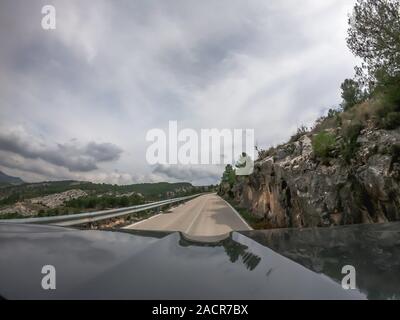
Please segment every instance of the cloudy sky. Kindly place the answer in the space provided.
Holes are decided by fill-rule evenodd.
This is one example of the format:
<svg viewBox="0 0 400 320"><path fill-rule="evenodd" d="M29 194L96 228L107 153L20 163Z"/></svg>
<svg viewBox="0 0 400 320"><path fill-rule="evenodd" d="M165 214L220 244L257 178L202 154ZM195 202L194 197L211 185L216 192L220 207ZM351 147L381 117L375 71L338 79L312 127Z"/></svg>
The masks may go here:
<svg viewBox="0 0 400 320"><path fill-rule="evenodd" d="M0 5L0 170L28 181L74 179L123 184L141 182L168 181L187 181L197 184L216 183L221 174L221 166L149 166L146 161L146 133L153 128L167 129L169 120L176 120L180 129L223 128L254 128L257 144L264 148L284 141L302 124L310 125L330 107L340 103L340 84L346 77L352 77L355 60L345 43L348 16L354 0L217 0L93 0L77 1L1 0ZM48 4L56 8L57 30L42 30L42 6Z"/></svg>

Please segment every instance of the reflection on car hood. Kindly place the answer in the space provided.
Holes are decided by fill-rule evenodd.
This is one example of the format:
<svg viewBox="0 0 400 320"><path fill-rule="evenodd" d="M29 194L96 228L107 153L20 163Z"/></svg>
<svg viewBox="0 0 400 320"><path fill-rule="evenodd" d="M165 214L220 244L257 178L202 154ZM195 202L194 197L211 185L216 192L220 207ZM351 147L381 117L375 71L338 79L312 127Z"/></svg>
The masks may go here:
<svg viewBox="0 0 400 320"><path fill-rule="evenodd" d="M233 233L226 239L213 243L205 243L189 240L180 233L147 232L143 233L130 231L122 232L78 230L46 226L0 224L0 295L7 299L364 299L370 295L369 288L374 288L373 297L386 298L385 283L380 283L379 279L385 279L379 271L372 275L375 286L366 285L368 277L361 276L360 290L345 290L340 286L342 265L354 263L360 272L370 270L353 259L346 260L342 257L362 256L360 242L347 243L345 238L332 246L332 237L321 237L319 245L312 236L303 237L305 231L290 232L282 230ZM41 286L42 277L41 270L44 265L53 265L56 269L56 290L44 291ZM378 238L389 244L396 242L398 251L399 233L381 231ZM387 263L389 251L380 252L382 256L372 264ZM364 240L372 243L374 234L367 234ZM314 261L318 261L320 267L316 269ZM391 263L382 267L390 270ZM371 250L378 250L377 244Z"/></svg>
<svg viewBox="0 0 400 320"><path fill-rule="evenodd" d="M247 236L315 272L326 275L340 283L343 277L340 266L350 265L355 267L356 273L356 282L359 289L368 299L400 299L400 221L395 223L354 225L332 228L319 228L299 230L292 229L246 232Z"/></svg>

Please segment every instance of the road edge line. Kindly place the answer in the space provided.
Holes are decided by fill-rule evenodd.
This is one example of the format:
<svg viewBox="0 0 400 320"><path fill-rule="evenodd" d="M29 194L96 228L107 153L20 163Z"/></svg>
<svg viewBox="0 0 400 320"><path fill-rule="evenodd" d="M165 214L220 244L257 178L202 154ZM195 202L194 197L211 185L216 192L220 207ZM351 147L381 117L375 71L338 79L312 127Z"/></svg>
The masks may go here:
<svg viewBox="0 0 400 320"><path fill-rule="evenodd" d="M231 204L227 201L221 197L219 196L233 211L247 227L249 230L250 231L254 230L247 222Z"/></svg>
<svg viewBox="0 0 400 320"><path fill-rule="evenodd" d="M128 226L123 227L120 229L124 229L129 230L130 228L135 226L143 222L150 220L159 216L163 214L161 213L156 215L155 215L143 220L139 221Z"/></svg>

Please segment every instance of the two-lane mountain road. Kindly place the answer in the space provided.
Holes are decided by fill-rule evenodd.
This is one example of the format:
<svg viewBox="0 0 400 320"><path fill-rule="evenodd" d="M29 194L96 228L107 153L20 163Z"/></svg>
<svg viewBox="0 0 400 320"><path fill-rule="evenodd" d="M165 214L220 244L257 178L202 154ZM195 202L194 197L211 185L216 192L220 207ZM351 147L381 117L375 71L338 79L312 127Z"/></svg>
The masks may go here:
<svg viewBox="0 0 400 320"><path fill-rule="evenodd" d="M229 204L221 198L215 194L206 194L198 197L166 212L127 227L125 229L162 231L179 231L193 237L212 237L224 235L232 231L241 231L252 230L249 226Z"/></svg>

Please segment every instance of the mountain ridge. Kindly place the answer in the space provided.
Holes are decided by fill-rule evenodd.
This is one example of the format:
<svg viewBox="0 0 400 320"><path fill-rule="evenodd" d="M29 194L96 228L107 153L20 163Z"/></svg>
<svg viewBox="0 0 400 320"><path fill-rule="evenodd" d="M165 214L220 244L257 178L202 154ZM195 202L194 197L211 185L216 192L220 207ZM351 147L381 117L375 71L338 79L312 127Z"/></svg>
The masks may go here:
<svg viewBox="0 0 400 320"><path fill-rule="evenodd" d="M0 172L0 186L1 184L6 185L17 185L25 183L21 178L8 175L1 171Z"/></svg>

